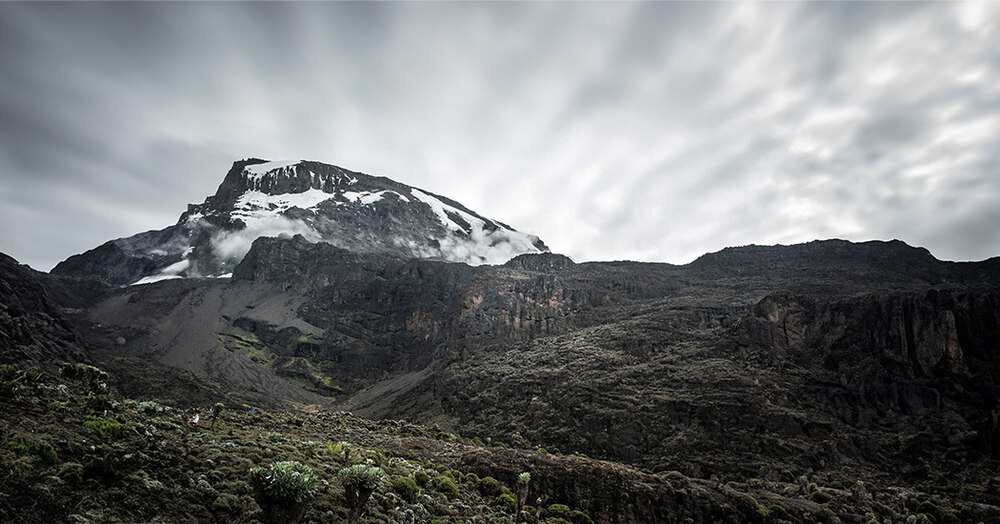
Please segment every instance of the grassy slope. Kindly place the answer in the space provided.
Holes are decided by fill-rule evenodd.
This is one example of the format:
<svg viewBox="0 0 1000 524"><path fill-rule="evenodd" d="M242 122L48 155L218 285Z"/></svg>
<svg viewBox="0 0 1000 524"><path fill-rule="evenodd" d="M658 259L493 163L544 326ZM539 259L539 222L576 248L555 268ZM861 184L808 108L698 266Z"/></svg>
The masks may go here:
<svg viewBox="0 0 1000 524"><path fill-rule="evenodd" d="M70 378L53 371L8 367L0 369L0 407L5 414L0 431L0 522L146 521L252 522L263 518L250 485L249 468L292 459L308 465L323 480L305 515L305 522L342 522L347 516L345 497L335 475L344 465L343 447L352 448L351 461L380 465L387 475L373 496L361 522L512 522L512 514L503 502L503 489L480 479L492 475L511 488L519 471L532 472L528 501L542 500L544 506L569 502L587 510L596 522L649 522L692 521L714 522L847 521L877 517L906 520L907 515L926 514L939 523L987 515L949 510L906 490L856 486L845 489L810 484L769 482L751 479L744 483L689 479L678 473L648 474L623 465L577 456L554 455L540 450L481 445L481 441L399 421L376 421L325 411L267 412L234 405L225 411L213 431L205 416L199 429L186 426L186 412L151 402L123 399L103 387L101 374ZM425 472L430 480L412 503L392 491L392 479ZM575 524L591 520L585 513L557 506L549 512L531 511L528 521L552 520L558 515ZM442 474L456 479L459 492L448 495L434 488Z"/></svg>

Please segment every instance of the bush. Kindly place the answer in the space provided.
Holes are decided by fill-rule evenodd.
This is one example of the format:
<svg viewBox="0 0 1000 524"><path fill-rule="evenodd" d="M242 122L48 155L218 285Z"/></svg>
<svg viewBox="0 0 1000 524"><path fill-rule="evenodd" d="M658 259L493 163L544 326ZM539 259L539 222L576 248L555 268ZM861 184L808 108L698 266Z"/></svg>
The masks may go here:
<svg viewBox="0 0 1000 524"><path fill-rule="evenodd" d="M517 503L513 494L509 493L504 493L498 497L493 500L493 504L501 508L506 512L511 513L515 512L517 509Z"/></svg>
<svg viewBox="0 0 1000 524"><path fill-rule="evenodd" d="M58 477L71 484L76 484L82 481L84 476L84 466L75 462L68 462L61 465L58 471Z"/></svg>
<svg viewBox="0 0 1000 524"><path fill-rule="evenodd" d="M486 477L481 479L477 486L477 490L485 497L496 497L500 495L502 486L499 481L492 477Z"/></svg>
<svg viewBox="0 0 1000 524"><path fill-rule="evenodd" d="M384 475L383 471L378 467L361 464L357 464L342 469L339 473L338 478L343 485L348 486L358 486L374 490L381 481Z"/></svg>
<svg viewBox="0 0 1000 524"><path fill-rule="evenodd" d="M96 433L106 438L111 437L117 437L121 432L122 427L121 424L89 415L83 423L83 426L95 433Z"/></svg>
<svg viewBox="0 0 1000 524"><path fill-rule="evenodd" d="M572 510L569 516L571 521L575 524L593 524L593 520L585 513L581 511L577 510Z"/></svg>
<svg viewBox="0 0 1000 524"><path fill-rule="evenodd" d="M325 451L331 458L346 465L348 461L350 450L349 444L345 442L337 442L327 441L325 445Z"/></svg>
<svg viewBox="0 0 1000 524"><path fill-rule="evenodd" d="M115 466L112 460L105 458L98 457L90 460L84 464L82 474L84 479L100 479L108 481L112 480L116 477Z"/></svg>
<svg viewBox="0 0 1000 524"><path fill-rule="evenodd" d="M433 488L437 491L447 495L454 496L458 494L458 488L454 480L447 476L442 475L436 478L433 484Z"/></svg>
<svg viewBox="0 0 1000 524"><path fill-rule="evenodd" d="M392 487L393 491L400 495L403 499L410 503L418 502L419 488L416 481L413 477L407 476L405 477L397 477L392 480Z"/></svg>
<svg viewBox="0 0 1000 524"><path fill-rule="evenodd" d="M571 511L568 506L561 504L552 504L547 509L543 510L542 515L543 518L548 519L559 518L569 520Z"/></svg>
<svg viewBox="0 0 1000 524"><path fill-rule="evenodd" d="M59 371L61 375L71 379L78 379L88 382L88 386L92 392L97 393L103 392L107 390L106 382L108 378L108 374L96 367L80 363L74 364L66 363L61 366Z"/></svg>
<svg viewBox="0 0 1000 524"><path fill-rule="evenodd" d="M467 473L463 479L463 483L470 485L474 487L480 482L480 478L476 474L472 473Z"/></svg>
<svg viewBox="0 0 1000 524"><path fill-rule="evenodd" d="M829 502L833 500L833 497L829 493L819 490L813 492L805 498L810 500L819 504L824 504Z"/></svg>
<svg viewBox="0 0 1000 524"><path fill-rule="evenodd" d="M338 473L338 478L343 485L349 508L348 523L356 523L360 517L368 500L383 478L384 474L381 468L362 464L345 467Z"/></svg>
<svg viewBox="0 0 1000 524"><path fill-rule="evenodd" d="M89 410L96 413L103 413L109 410L113 410L117 407L117 403L112 399L110 395L104 394L100 394L96 395L89 395L86 401L86 405Z"/></svg>
<svg viewBox="0 0 1000 524"><path fill-rule="evenodd" d="M164 407L160 404L154 401L143 401L138 403L137 410L141 413L149 415L155 414L159 414L164 412Z"/></svg>
<svg viewBox="0 0 1000 524"><path fill-rule="evenodd" d="M414 481L421 487L426 487L430 480L429 475L424 471L417 471L413 473Z"/></svg>
<svg viewBox="0 0 1000 524"><path fill-rule="evenodd" d="M273 464L268 468L253 467L250 472L252 485L259 488L267 498L277 501L285 501L304 502L311 498L315 493L318 487L319 479L308 466L296 461L284 461Z"/></svg>
<svg viewBox="0 0 1000 524"><path fill-rule="evenodd" d="M265 515L265 521L294 523L300 521L305 513L306 505L318 489L319 479L308 466L296 461L276 462L267 468L253 467L250 471L251 481L258 504Z"/></svg>
<svg viewBox="0 0 1000 524"><path fill-rule="evenodd" d="M36 443L33 447L32 452L42 463L50 465L55 464L58 460L57 452L49 445L45 443Z"/></svg>
<svg viewBox="0 0 1000 524"><path fill-rule="evenodd" d="M947 523L955 523L959 522L958 514L956 510L944 507L938 506L932 502L925 500L916 505L915 512L918 514L925 514L931 516L935 522L940 524Z"/></svg>
<svg viewBox="0 0 1000 524"><path fill-rule="evenodd" d="M777 504L772 504L766 507L769 515L770 520L783 520L792 521L793 517L789 514L785 508Z"/></svg>

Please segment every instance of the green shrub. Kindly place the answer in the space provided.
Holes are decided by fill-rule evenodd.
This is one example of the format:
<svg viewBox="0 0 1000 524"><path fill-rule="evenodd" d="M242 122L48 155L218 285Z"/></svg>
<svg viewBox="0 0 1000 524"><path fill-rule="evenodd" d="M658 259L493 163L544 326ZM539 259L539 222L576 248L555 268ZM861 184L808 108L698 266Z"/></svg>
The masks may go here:
<svg viewBox="0 0 1000 524"><path fill-rule="evenodd" d="M250 484L253 488L254 497L264 514L264 522L289 523L298 523L303 517L308 503L318 489L319 479L308 466L296 461L281 461L273 464L266 468L254 467L250 468Z"/></svg>
<svg viewBox="0 0 1000 524"><path fill-rule="evenodd" d="M18 368L12 365L0 365L0 398L18 399L20 395L27 378L25 372Z"/></svg>
<svg viewBox="0 0 1000 524"><path fill-rule="evenodd" d="M61 375L71 379L86 381L91 391L98 394L107 390L106 382L108 378L108 374L96 367L80 363L74 364L66 363L61 366L59 371Z"/></svg>
<svg viewBox="0 0 1000 524"><path fill-rule="evenodd" d="M214 512L221 513L230 516L242 514L242 504L239 497L230 493L222 493L214 499L211 507Z"/></svg>
<svg viewBox="0 0 1000 524"><path fill-rule="evenodd" d="M5 365L0 365L0 381L11 381L17 379L22 373L20 369L15 366L7 364L3 364Z"/></svg>
<svg viewBox="0 0 1000 524"><path fill-rule="evenodd" d="M10 477L17 479L22 479L30 477L34 470L33 459L32 457L25 456L23 457L19 457L11 461L7 467Z"/></svg>
<svg viewBox="0 0 1000 524"><path fill-rule="evenodd" d="M308 466L296 461L285 461L275 463L267 468L254 467L250 469L251 485L258 489L269 499L276 501L292 501L301 503L312 498L318 488L319 479Z"/></svg>
<svg viewBox="0 0 1000 524"><path fill-rule="evenodd" d="M565 519L558 517L549 517L551 518L546 518L545 523L550 524L574 524L569 521Z"/></svg>
<svg viewBox="0 0 1000 524"><path fill-rule="evenodd" d="M83 426L95 433L96 433L106 438L111 437L117 437L121 432L122 427L121 424L89 415L83 423Z"/></svg>
<svg viewBox="0 0 1000 524"><path fill-rule="evenodd" d="M141 413L149 415L158 414L163 413L165 409L162 405L154 401L143 401L138 403L137 410Z"/></svg>
<svg viewBox="0 0 1000 524"><path fill-rule="evenodd" d="M54 464L59 460L56 451L51 446L46 443L38 443L34 446L33 453L42 463L50 465Z"/></svg>
<svg viewBox="0 0 1000 524"><path fill-rule="evenodd" d="M503 510L508 513L514 513L517 509L517 503L513 493L505 493L493 499L493 505L500 507Z"/></svg>
<svg viewBox="0 0 1000 524"><path fill-rule="evenodd" d="M348 486L352 486L356 485L366 488L375 489L381 481L384 475L383 471L380 468L363 464L357 464L342 469L338 474L338 478L343 485Z"/></svg>
<svg viewBox="0 0 1000 524"><path fill-rule="evenodd" d="M117 403L112 399L110 395L104 394L92 395L87 396L86 407L91 411L97 413L103 413L109 410L113 410L117 407Z"/></svg>
<svg viewBox="0 0 1000 524"><path fill-rule="evenodd" d="M542 515L543 518L548 519L559 518L569 520L571 511L568 506L561 504L552 504L547 509L543 510Z"/></svg>
<svg viewBox="0 0 1000 524"><path fill-rule="evenodd" d="M467 484L474 487L480 482L480 478L476 474L472 473L467 473L463 479L463 483Z"/></svg>
<svg viewBox="0 0 1000 524"><path fill-rule="evenodd" d="M447 472L449 468L440 464L429 462L425 464L425 468L431 469L443 474L443 473Z"/></svg>
<svg viewBox="0 0 1000 524"><path fill-rule="evenodd" d="M18 456L25 456L30 454L30 450L28 446L24 443L20 441L12 441L5 442L5 447L9 450L13 452Z"/></svg>
<svg viewBox="0 0 1000 524"><path fill-rule="evenodd" d="M84 466L75 462L68 462L61 465L57 473L58 477L69 483L74 484L81 482L84 476Z"/></svg>
<svg viewBox="0 0 1000 524"><path fill-rule="evenodd" d="M48 465L54 464L59 460L56 451L48 443L36 441L26 442L18 440L13 440L5 443L5 447L13 452L18 456L31 456Z"/></svg>
<svg viewBox="0 0 1000 524"><path fill-rule="evenodd" d="M922 501L915 507L915 512L919 514L926 514L931 516L936 523L941 524L959 523L958 511L948 508L939 506L929 501Z"/></svg>
<svg viewBox="0 0 1000 524"><path fill-rule="evenodd" d="M416 481L413 477L407 476L405 477L397 477L392 480L392 487L393 491L400 495L404 500L410 503L418 502L419 488Z"/></svg>
<svg viewBox="0 0 1000 524"><path fill-rule="evenodd" d="M817 490L808 495L806 498L810 500L819 504L823 504L831 502L833 498L830 494L826 492L821 490Z"/></svg>
<svg viewBox="0 0 1000 524"><path fill-rule="evenodd" d="M502 486L499 481L492 477L486 477L481 479L477 486L477 490L485 497L496 497L500 495Z"/></svg>
<svg viewBox="0 0 1000 524"><path fill-rule="evenodd" d="M437 491L447 495L454 496L458 494L458 488L454 480L450 477L442 475L436 478L433 484L433 488Z"/></svg>
<svg viewBox="0 0 1000 524"><path fill-rule="evenodd" d="M345 442L336 442L328 441L325 445L325 451L330 457L339 462L346 464L350 451L349 444Z"/></svg>
<svg viewBox="0 0 1000 524"><path fill-rule="evenodd" d="M573 524L593 524L593 520L587 514L582 511L576 510L572 510L569 515L569 518Z"/></svg>
<svg viewBox="0 0 1000 524"><path fill-rule="evenodd" d="M114 461L106 458L97 457L90 460L83 465L83 478L88 479L100 479L109 481L114 479L116 474Z"/></svg>
<svg viewBox="0 0 1000 524"><path fill-rule="evenodd" d="M783 520L790 521L794 520L792 516L788 512L785 508L777 504L772 504L767 507L768 512L771 520Z"/></svg>
<svg viewBox="0 0 1000 524"><path fill-rule="evenodd" d="M415 471L413 474L414 479L420 487L426 487L430 480L429 475L424 471Z"/></svg>
<svg viewBox="0 0 1000 524"><path fill-rule="evenodd" d="M368 500L383 478L384 474L381 468L362 464L345 467L338 473L338 478L344 487L345 498L347 499L349 512L348 523L354 523L358 521Z"/></svg>

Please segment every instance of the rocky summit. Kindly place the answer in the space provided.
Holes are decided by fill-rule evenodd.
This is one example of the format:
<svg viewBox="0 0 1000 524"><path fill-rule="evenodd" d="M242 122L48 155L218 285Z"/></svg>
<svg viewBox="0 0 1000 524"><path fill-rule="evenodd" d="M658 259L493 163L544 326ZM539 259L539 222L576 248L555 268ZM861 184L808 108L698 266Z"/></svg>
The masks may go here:
<svg viewBox="0 0 1000 524"><path fill-rule="evenodd" d="M5 522L171 521L250 522L809 523L1000 522L1000 259L952 263L903 242L824 240L789 246L735 246L682 265L629 262L574 262L531 237L480 215L443 196L322 163L237 161L214 196L188 209L174 227L113 241L62 263L47 275L0 256L0 381L2 485L0 519ZM202 406L201 423L191 424L195 406Z"/></svg>
<svg viewBox="0 0 1000 524"><path fill-rule="evenodd" d="M54 274L91 278L113 285L140 284L182 277L227 277L257 238L299 234L311 242L325 242L354 252L386 254L401 258L437 259L474 265L503 263L518 254L544 252L549 250L538 237L517 231L507 225L482 216L451 199L390 180L312 161L274 161L251 159L235 162L216 192L201 204L190 205L174 226L108 242L88 252L68 258L53 269Z"/></svg>

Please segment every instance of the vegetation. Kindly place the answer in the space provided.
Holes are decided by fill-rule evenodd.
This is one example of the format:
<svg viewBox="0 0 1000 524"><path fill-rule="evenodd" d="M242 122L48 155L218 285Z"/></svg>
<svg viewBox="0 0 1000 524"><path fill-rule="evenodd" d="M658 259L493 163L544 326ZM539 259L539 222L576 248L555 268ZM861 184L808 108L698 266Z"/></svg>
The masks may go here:
<svg viewBox="0 0 1000 524"><path fill-rule="evenodd" d="M256 500L264 512L266 520L273 522L299 522L304 515L307 503L317 491L319 480L309 467L297 461L283 461L272 464L268 468L256 467L250 468L250 477Z"/></svg>
<svg viewBox="0 0 1000 524"><path fill-rule="evenodd" d="M113 438L120 435L122 428L121 424L113 421L107 420L92 416L88 416L83 423L84 427L105 438Z"/></svg>
<svg viewBox="0 0 1000 524"><path fill-rule="evenodd" d="M384 477L384 473L381 468L364 464L356 464L342 469L338 474L338 478L343 486L347 500L349 513L348 518L348 523L354 523L358 521L371 495L378 487Z"/></svg>
<svg viewBox="0 0 1000 524"><path fill-rule="evenodd" d="M459 492L457 485L451 477L445 475L441 475L434 480L433 485L433 489L441 493L451 496L457 496Z"/></svg>
<svg viewBox="0 0 1000 524"><path fill-rule="evenodd" d="M393 491L400 495L404 500L410 503L414 503L417 502L420 490L415 479L411 476L406 476L404 477L397 477L392 480L392 487Z"/></svg>
<svg viewBox="0 0 1000 524"><path fill-rule="evenodd" d="M138 521L273 522L561 522L584 524L608 518L586 513L606 506L575 507L583 498L565 498L567 492L600 501L604 497L628 497L629 505L614 511L642 511L650 506L649 486L670 497L685 496L686 504L659 511L697 511L703 521L760 522L831 521L830 515L854 513L870 520L945 522L989 521L970 507L950 506L937 497L914 491L906 504L891 505L900 495L854 479L817 472L799 479L776 480L766 471L748 483L693 479L675 471L656 475L578 456L539 455L533 450L473 446L460 435L445 441L433 438L443 431L395 421L369 421L346 414L304 409L297 412L251 409L237 399L225 398L224 424L214 432L205 425L194 429L185 424L186 411L155 402L124 399L111 390L102 393L109 401L107 409L97 414L90 407L100 374L81 366L39 371L13 366L0 369L0 379L18 379L19 394L0 401L8 416L0 429L0 522ZM950 487L988 498L988 492L978 488ZM822 505L813 501L819 491L830 496ZM466 470L463 464L475 464L476 473Z"/></svg>

